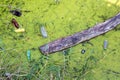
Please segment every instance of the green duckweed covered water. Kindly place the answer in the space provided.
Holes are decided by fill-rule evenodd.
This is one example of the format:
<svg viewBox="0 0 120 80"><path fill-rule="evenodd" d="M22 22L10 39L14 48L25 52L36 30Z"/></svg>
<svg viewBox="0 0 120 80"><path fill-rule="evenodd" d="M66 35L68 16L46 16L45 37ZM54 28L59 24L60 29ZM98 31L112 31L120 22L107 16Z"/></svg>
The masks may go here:
<svg viewBox="0 0 120 80"><path fill-rule="evenodd" d="M120 54L120 26L118 26L113 30L105 34L75 46L70 48L65 51L55 52L57 53L46 56L42 55L39 50L38 47L44 44L52 41L59 38L67 36L91 27L98 23L102 22L116 15L119 11L120 7L119 8L120 1L118 0L17 0L19 1L13 0L3 0L5 1L0 1L0 80L5 80L9 77L6 77L5 73L10 73L9 79L16 80L120 80L120 58L119 60ZM21 27L25 29L25 32L21 33L17 33L14 31L15 29L11 22L12 18L15 18L20 25ZM22 11L22 16L18 17L14 15L13 15L8 11L18 9ZM47 38L42 37L41 33L40 32L40 25L44 26L48 34ZM103 49L103 44L104 40L108 40L108 46L106 50ZM30 50L31 56L31 60L28 60L27 55L27 51ZM85 49L85 54L81 54L81 50Z"/></svg>

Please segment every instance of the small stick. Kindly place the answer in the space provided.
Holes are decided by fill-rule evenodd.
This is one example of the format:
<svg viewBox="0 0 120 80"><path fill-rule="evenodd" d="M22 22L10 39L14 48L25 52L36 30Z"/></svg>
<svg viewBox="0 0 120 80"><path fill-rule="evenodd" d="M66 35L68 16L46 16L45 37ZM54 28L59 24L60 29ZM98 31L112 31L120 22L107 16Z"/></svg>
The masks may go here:
<svg viewBox="0 0 120 80"><path fill-rule="evenodd" d="M82 42L90 39L100 35L109 31L116 27L116 26L120 24L120 13L117 14L117 15L112 18L109 19L102 23L97 24L93 27L88 29L81 32L79 32L69 36L61 38L47 44L40 46L40 48L39 48L41 52L45 55L50 54L48 53L52 53L68 48L74 46Z"/></svg>

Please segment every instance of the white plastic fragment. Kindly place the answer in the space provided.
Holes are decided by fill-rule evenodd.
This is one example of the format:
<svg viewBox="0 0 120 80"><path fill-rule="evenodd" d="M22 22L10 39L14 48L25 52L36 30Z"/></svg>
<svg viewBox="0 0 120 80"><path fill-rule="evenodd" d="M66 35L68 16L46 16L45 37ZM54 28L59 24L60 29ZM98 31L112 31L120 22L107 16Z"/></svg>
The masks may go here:
<svg viewBox="0 0 120 80"><path fill-rule="evenodd" d="M106 40L104 40L103 48L106 49L107 49L108 45L108 41Z"/></svg>
<svg viewBox="0 0 120 80"><path fill-rule="evenodd" d="M43 26L41 27L40 28L40 29L42 36L46 38L48 36L44 26Z"/></svg>

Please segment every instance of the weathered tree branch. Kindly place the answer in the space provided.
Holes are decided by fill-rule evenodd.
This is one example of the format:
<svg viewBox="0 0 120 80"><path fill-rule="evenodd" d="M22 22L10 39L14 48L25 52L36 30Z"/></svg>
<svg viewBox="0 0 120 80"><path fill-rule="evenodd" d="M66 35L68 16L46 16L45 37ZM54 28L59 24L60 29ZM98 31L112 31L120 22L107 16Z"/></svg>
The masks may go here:
<svg viewBox="0 0 120 80"><path fill-rule="evenodd" d="M91 28L88 29L81 32L79 32L75 34L65 37L61 38L47 44L40 46L40 48L39 48L41 52L45 55L49 54L50 53L54 53L54 52L62 50L70 47L80 43L81 42L88 40L102 34L107 32L111 30L117 26L119 23L120 25L120 13L118 14L112 18L109 19L102 23L100 23Z"/></svg>

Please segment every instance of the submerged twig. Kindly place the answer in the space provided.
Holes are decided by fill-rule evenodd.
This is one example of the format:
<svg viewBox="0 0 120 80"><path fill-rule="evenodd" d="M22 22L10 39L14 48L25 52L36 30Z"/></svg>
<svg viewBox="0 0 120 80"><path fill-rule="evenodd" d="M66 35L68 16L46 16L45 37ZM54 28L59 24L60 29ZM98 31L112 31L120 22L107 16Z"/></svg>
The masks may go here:
<svg viewBox="0 0 120 80"><path fill-rule="evenodd" d="M81 42L85 41L100 35L109 31L116 27L119 23L120 25L120 13L118 14L112 18L109 19L102 23L100 23L91 28L88 29L81 32L79 32L75 34L62 38L59 39L44 45L40 46L40 50L43 54L47 55L47 54L62 50L78 44Z"/></svg>

